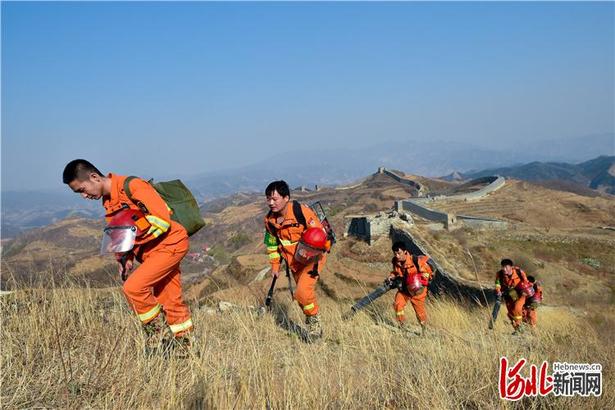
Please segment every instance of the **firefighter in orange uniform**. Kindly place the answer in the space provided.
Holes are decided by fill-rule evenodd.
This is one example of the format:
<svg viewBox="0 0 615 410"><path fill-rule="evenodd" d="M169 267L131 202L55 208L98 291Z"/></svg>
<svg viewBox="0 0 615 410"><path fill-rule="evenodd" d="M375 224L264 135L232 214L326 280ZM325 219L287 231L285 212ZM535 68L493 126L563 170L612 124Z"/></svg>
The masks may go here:
<svg viewBox="0 0 615 410"><path fill-rule="evenodd" d="M523 317L523 308L526 302L526 298L534 295L532 286L528 280L526 274L522 269L514 265L513 261L509 259L503 259L501 262L501 270L497 271L495 282L496 297L500 298L503 296L506 303L509 318L514 329L514 335L521 334L522 330L521 324Z"/></svg>
<svg viewBox="0 0 615 410"><path fill-rule="evenodd" d="M418 321L421 326L421 332L424 336L427 322L427 314L425 308L425 302L428 292L428 286L433 277L433 274L436 270L435 265L429 256L422 255L412 255L404 242L398 241L393 244L392 249L394 256L392 260L393 269L389 275L388 280L392 280L398 276L402 276L402 285L395 296L394 308L399 325L403 327L406 321L405 308L409 300L415 312Z"/></svg>
<svg viewBox="0 0 615 410"><path fill-rule="evenodd" d="M543 294L543 288L541 282L536 280L533 276L529 275L527 277L528 281L532 284L534 291L534 295L527 298L523 308L523 322L524 322L530 325L532 329L536 327L537 321L537 310L539 306L542 302Z"/></svg>
<svg viewBox="0 0 615 410"><path fill-rule="evenodd" d="M149 183L139 178L130 179L126 185L126 177L114 174L104 175L91 163L81 158L67 164L63 173L63 182L85 199L97 200L101 199L106 213L107 226L103 242L104 251L115 252L120 272L131 272L123 286L123 291L128 302L142 323L146 336L146 350L152 352L164 347L168 342L188 348L192 342L189 334L193 328L190 310L183 301L180 277L180 263L189 248L188 234L182 225L172 220L166 203ZM170 328L174 338L168 341L165 336ZM141 263L133 271L135 260ZM124 189L129 189L132 201Z"/></svg>
<svg viewBox="0 0 615 410"><path fill-rule="evenodd" d="M312 209L305 205L290 200L290 190L288 185L284 180L270 182L265 191L269 211L265 218L265 242L273 276L278 277L282 259L285 261L286 267L291 273L296 283L295 299L303 311L308 332L308 337L315 339L322 336L322 328L319 315L319 307L316 296L315 289L319 274L322 270L326 261L326 253L330 248L330 244L320 221Z"/></svg>

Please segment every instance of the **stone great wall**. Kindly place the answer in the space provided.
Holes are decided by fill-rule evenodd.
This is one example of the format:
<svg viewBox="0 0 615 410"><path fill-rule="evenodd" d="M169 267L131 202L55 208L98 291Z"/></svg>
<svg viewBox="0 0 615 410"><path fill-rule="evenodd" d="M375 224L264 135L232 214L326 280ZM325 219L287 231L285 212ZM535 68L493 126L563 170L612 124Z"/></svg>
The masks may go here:
<svg viewBox="0 0 615 410"><path fill-rule="evenodd" d="M483 177L473 180L454 188L453 195L440 194L432 196L428 194L426 187L419 183L385 168L380 167L375 175L380 174L386 175L401 183L412 187L417 192L417 196L397 201L392 216L399 216L404 220L412 223L412 217L408 214L413 214L424 219L435 222L442 223L447 230L462 226L467 226L472 228L503 229L507 228L508 223L497 219L468 215L457 215L431 208L434 203L445 201L474 201L483 198L505 185L505 179L500 176ZM382 212L376 215L350 215L346 217L347 221L345 229L345 235L351 235L359 237L371 243L373 239L388 233L390 222L385 218L386 214ZM469 192L462 192L474 186L487 184L480 189ZM389 220L392 215L388 215Z"/></svg>
<svg viewBox="0 0 615 410"><path fill-rule="evenodd" d="M447 195L442 195L413 198L397 201L396 208L397 212L409 211L425 219L443 223L446 229L451 229L460 222L465 225L476 228L504 229L509 225L504 221L497 220L497 219L466 215L457 215L433 209L429 206L442 201L471 201L478 200L499 189L505 184L505 179L500 176L490 176L476 179L468 182L455 188L455 191L460 191L481 184L488 184L479 190L466 193Z"/></svg>
<svg viewBox="0 0 615 410"><path fill-rule="evenodd" d="M410 229L413 223L410 213L427 220L442 223L446 229L453 229L462 225L474 228L491 229L503 229L508 226L507 222L491 218L466 215L457 215L433 209L429 206L441 201L475 201L485 197L505 185L505 179L500 176L485 177L473 180L454 188L451 195L441 194L433 196L426 195L426 188L418 182L409 179L385 168L379 168L377 173L387 175L399 182L413 187L417 193L416 197L397 201L394 210L390 212L381 212L375 216L357 215L348 216L345 235L352 235L371 243L379 237L387 235L394 241L400 240L406 243L413 254L429 254L425 244L421 244L412 234ZM458 298L470 299L480 304L494 302L494 293L484 291L491 288L491 284L468 280L446 271L434 260L438 273L430 286L430 291L436 294L445 293ZM478 185L486 185L479 189L468 192L462 192Z"/></svg>

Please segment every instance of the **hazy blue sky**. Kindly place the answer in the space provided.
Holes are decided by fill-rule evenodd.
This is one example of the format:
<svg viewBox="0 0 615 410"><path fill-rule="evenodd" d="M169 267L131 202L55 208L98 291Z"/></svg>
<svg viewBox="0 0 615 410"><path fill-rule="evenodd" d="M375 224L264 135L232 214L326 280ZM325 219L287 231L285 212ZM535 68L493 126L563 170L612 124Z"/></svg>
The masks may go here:
<svg viewBox="0 0 615 410"><path fill-rule="evenodd" d="M366 146L380 140L435 139L470 142L488 147L497 147L535 140L614 132L614 3L216 3L15 3L2 1L2 189L58 188L65 163L80 156L91 160L103 170L142 175L192 174L245 165L273 155L297 149L350 144Z"/></svg>

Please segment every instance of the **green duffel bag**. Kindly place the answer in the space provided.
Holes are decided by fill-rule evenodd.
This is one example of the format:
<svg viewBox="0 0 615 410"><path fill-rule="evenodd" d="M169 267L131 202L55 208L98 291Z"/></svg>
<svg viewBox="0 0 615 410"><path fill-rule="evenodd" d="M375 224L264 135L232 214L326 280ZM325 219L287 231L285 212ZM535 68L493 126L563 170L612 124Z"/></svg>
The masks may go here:
<svg viewBox="0 0 615 410"><path fill-rule="evenodd" d="M509 297L512 301L516 301L519 297L518 293L515 288L511 288L507 290L507 293Z"/></svg>
<svg viewBox="0 0 615 410"><path fill-rule="evenodd" d="M153 183L153 179L147 182L150 183L166 203L168 207L172 210L171 219L181 224L186 230L189 236L191 236L205 226L205 221L201 215L197 201L191 192L181 180L164 181ZM129 187L130 180L138 177L128 176L124 183L124 190L129 198L133 200Z"/></svg>

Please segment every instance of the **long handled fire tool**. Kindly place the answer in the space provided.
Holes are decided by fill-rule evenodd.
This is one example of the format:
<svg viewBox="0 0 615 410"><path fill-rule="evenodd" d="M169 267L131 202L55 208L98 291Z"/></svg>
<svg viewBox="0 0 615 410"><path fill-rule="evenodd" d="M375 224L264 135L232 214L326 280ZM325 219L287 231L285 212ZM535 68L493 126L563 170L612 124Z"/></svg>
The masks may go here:
<svg viewBox="0 0 615 410"><path fill-rule="evenodd" d="M291 277L290 273L290 269L287 261L285 261L286 269L286 274L288 281L288 285L291 297L292 300L294 297L294 292L293 290Z"/></svg>
<svg viewBox="0 0 615 410"><path fill-rule="evenodd" d="M498 316L501 305L501 297L497 297L493 309L491 317L489 324L489 329L493 329L496 320Z"/></svg>
<svg viewBox="0 0 615 410"><path fill-rule="evenodd" d="M122 269L121 274L121 278L122 282L125 282L127 279L127 274L126 265L128 258L128 253L124 253L120 259L120 261Z"/></svg>
<svg viewBox="0 0 615 410"><path fill-rule="evenodd" d="M273 276L270 287L265 300L265 307L268 308L270 307L276 282L277 280L277 276Z"/></svg>
<svg viewBox="0 0 615 410"><path fill-rule="evenodd" d="M348 320L352 318L358 311L363 309L377 299L388 292L393 289L399 289L402 284L402 277L399 276L393 279L388 279L381 285L375 289L370 293L356 302L351 308L351 310L345 313L342 317L343 320Z"/></svg>
<svg viewBox="0 0 615 410"><path fill-rule="evenodd" d="M273 297L274 290L278 277L279 276L273 276L269 290L265 299L265 308L268 309L270 308ZM292 284L290 276L290 270L288 266L288 264L286 264L286 275L288 279L289 286L289 290L291 295L291 300L294 296L294 292L293 291Z"/></svg>

